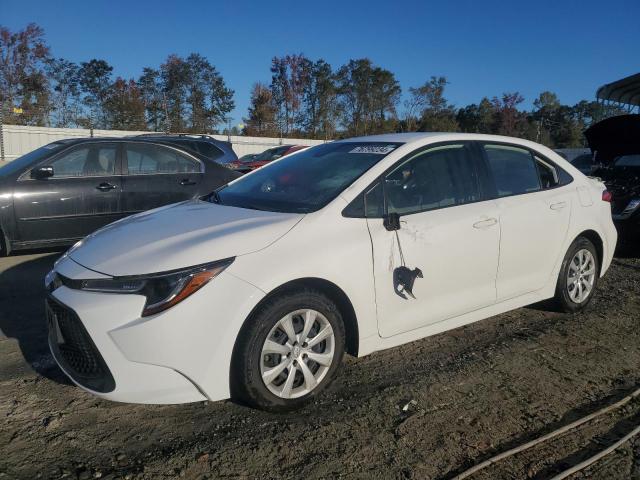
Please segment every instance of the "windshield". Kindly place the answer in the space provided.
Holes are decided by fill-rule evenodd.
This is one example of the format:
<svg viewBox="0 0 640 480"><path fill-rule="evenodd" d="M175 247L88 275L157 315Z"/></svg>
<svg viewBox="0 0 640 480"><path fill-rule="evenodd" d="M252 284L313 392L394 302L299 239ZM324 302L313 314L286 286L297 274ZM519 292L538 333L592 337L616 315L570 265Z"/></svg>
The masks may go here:
<svg viewBox="0 0 640 480"><path fill-rule="evenodd" d="M614 167L640 167L640 154L633 154L631 155L624 155L617 158L614 163Z"/></svg>
<svg viewBox="0 0 640 480"><path fill-rule="evenodd" d="M238 180L218 191L212 200L227 205L251 209L295 213L306 213L315 211L323 207L366 171L399 146L399 143L347 142L325 144L310 148L291 156L286 156Z"/></svg>
<svg viewBox="0 0 640 480"><path fill-rule="evenodd" d="M35 163L56 152L66 145L62 143L51 143L30 152L10 162L6 165L0 168L0 177L6 177L26 168Z"/></svg>

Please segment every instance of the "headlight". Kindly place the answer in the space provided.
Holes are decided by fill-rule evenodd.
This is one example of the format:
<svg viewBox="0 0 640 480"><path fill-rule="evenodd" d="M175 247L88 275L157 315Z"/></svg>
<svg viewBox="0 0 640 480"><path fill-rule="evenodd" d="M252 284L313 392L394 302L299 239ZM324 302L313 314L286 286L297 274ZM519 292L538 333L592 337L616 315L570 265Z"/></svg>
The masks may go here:
<svg viewBox="0 0 640 480"><path fill-rule="evenodd" d="M233 262L234 258L224 260L196 266L185 269L162 273L140 276L115 277L107 279L82 280L78 288L83 290L107 293L136 294L146 296L146 302L142 313L143 317L155 314L174 306L195 292L217 276Z"/></svg>

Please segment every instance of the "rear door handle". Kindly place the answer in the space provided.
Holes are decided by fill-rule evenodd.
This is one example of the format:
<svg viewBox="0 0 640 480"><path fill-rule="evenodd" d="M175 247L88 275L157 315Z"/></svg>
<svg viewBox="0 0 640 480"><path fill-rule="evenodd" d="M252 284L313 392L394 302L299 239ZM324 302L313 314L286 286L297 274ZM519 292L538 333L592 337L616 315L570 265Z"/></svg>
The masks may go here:
<svg viewBox="0 0 640 480"><path fill-rule="evenodd" d="M560 210L566 207L567 206L567 202L566 201L562 201L560 202L554 203L550 205L550 209L555 210Z"/></svg>
<svg viewBox="0 0 640 480"><path fill-rule="evenodd" d="M193 181L192 181L187 178L184 178L180 183L180 185L185 186L189 186L194 185L197 183Z"/></svg>
<svg viewBox="0 0 640 480"><path fill-rule="evenodd" d="M95 187L99 190L103 192L106 192L114 189L117 188L116 186L106 182L104 182Z"/></svg>
<svg viewBox="0 0 640 480"><path fill-rule="evenodd" d="M482 220L477 222L473 224L473 227L477 229L482 229L490 227L496 225L498 222L496 218L490 218L488 219Z"/></svg>

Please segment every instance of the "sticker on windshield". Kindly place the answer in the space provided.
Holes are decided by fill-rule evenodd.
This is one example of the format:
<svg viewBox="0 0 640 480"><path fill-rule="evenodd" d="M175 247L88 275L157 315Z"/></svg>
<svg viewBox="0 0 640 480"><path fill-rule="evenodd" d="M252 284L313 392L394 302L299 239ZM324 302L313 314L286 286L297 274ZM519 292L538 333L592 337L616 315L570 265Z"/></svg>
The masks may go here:
<svg viewBox="0 0 640 480"><path fill-rule="evenodd" d="M348 152L349 153L370 154L374 154L385 155L389 153L395 149L397 145L365 145L356 147Z"/></svg>

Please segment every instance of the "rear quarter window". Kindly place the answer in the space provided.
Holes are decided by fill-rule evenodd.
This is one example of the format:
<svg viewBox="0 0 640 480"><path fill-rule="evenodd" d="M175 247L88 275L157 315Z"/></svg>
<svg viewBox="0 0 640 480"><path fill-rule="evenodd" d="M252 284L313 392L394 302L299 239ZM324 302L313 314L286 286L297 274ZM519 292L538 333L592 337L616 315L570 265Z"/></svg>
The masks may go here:
<svg viewBox="0 0 640 480"><path fill-rule="evenodd" d="M171 141L172 144L180 148L186 149L187 151L201 155L211 160L215 160L223 156L224 152L219 148L210 142L205 141L193 140L180 139Z"/></svg>
<svg viewBox="0 0 640 480"><path fill-rule="evenodd" d="M197 148L199 153L211 160L215 160L223 156L225 154L222 150L208 142L197 142Z"/></svg>

